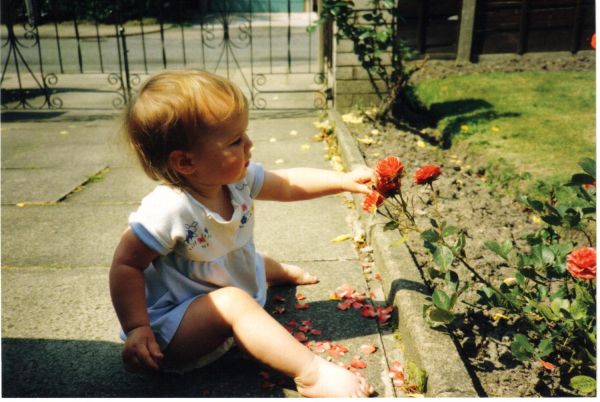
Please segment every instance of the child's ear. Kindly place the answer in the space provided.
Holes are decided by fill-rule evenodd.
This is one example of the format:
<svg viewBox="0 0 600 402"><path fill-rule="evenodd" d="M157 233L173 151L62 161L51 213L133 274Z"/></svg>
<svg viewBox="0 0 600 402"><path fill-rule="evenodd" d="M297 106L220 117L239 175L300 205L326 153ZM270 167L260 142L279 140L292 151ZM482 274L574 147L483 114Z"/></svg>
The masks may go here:
<svg viewBox="0 0 600 402"><path fill-rule="evenodd" d="M180 173L185 175L189 175L195 172L196 166L193 159L191 155L183 151L179 150L175 150L170 153L169 157L169 161L172 167Z"/></svg>

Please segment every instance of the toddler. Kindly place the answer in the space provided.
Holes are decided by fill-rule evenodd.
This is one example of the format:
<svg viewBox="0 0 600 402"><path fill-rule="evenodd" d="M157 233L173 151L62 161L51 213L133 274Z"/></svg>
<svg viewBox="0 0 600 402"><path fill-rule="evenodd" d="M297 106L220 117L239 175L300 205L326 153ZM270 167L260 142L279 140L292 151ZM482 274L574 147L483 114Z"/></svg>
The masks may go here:
<svg viewBox="0 0 600 402"><path fill-rule="evenodd" d="M143 199L140 208L129 217L129 225L116 249L110 272L111 298L122 328L121 337L125 341L122 351L124 366L128 371L147 369L184 372L206 365L222 356L235 342L244 352L294 379L300 394L309 397L367 397L374 391L364 377L328 362L307 349L264 310L267 284L314 284L318 279L299 267L280 263L256 251L253 241L254 199L285 201L304 200L346 191L368 193L367 183L373 178L373 171L365 167L348 173L304 168L270 171L250 161L252 143L246 132L249 119L247 100L238 87L226 79L201 71L163 71L146 81L126 112L123 132L149 177L164 182Z"/></svg>

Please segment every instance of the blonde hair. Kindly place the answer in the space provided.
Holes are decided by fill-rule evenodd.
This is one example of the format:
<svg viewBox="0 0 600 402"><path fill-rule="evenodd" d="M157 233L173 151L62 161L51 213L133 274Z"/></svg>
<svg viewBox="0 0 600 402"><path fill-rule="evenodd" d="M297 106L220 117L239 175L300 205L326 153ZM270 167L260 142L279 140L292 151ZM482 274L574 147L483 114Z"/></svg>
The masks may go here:
<svg viewBox="0 0 600 402"><path fill-rule="evenodd" d="M137 95L126 109L123 126L123 134L127 143L131 145L146 174L152 179L157 181L162 180L169 184L180 186L187 184L185 178L171 166L169 159L172 152L176 150L188 151L195 147L201 133L211 129L230 117L242 113L247 106L247 100L239 88L232 82L216 75L198 70L170 70L160 72L148 79L142 86Z"/></svg>

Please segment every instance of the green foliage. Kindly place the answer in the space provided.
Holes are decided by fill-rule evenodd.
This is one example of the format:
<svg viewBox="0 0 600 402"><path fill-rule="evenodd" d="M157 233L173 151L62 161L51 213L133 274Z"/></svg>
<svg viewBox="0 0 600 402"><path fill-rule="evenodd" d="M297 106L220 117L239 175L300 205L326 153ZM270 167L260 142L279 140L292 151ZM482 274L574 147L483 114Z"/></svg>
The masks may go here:
<svg viewBox="0 0 600 402"><path fill-rule="evenodd" d="M406 67L405 61L413 57L417 53L415 49L407 46L407 42L397 31L398 23L402 18L399 13L394 0L372 0L367 3L368 10L361 10L360 17L364 22L358 24L354 1L323 0L323 7L320 17L315 23L322 24L331 19L337 24L336 41L346 37L354 43L354 51L362 66L369 76L374 88L383 101L382 105L379 109L376 118L381 119L385 118L393 107L400 105L403 109L416 111L420 109L420 103L415 96L414 89L409 83L410 76L421 67L410 69ZM380 93L374 79L382 80L387 90L386 94ZM389 54L391 66L387 68L384 61L385 56ZM316 30L316 26L307 28L308 32Z"/></svg>
<svg viewBox="0 0 600 402"><path fill-rule="evenodd" d="M431 228L420 230L406 204L400 186L391 201L398 200L400 218L390 218L396 227L419 232L435 264L426 268L434 286L430 304L424 304L422 314L426 323L433 327L450 325L456 318L454 308L461 294L472 289L471 281L461 287L459 275L450 268L456 262L469 270L483 287L476 291L479 298L477 308L495 308L529 324L529 331L515 334L510 351L522 361L540 360L548 370L555 366L564 366L562 372L573 376L572 387L584 393L594 392L590 377L584 376L596 370L596 279L584 279L567 265L568 258L578 252L590 252L583 247L565 239L567 235L578 231L587 237L589 247L595 247L594 238L586 233L588 223L595 223L596 206L595 175L595 160L585 158L579 163L584 173L576 173L564 187L572 189L574 195L561 203L551 193L548 202L525 196L518 198L532 212L538 213L545 224L535 233L524 236L530 246L529 250L521 251L514 248L512 241L493 241L484 243L486 248L500 257L514 269L514 277L497 287L471 267L463 252L465 245L465 232L444 222L439 213L435 189L431 188L437 219L429 219ZM592 273L595 277L595 260Z"/></svg>

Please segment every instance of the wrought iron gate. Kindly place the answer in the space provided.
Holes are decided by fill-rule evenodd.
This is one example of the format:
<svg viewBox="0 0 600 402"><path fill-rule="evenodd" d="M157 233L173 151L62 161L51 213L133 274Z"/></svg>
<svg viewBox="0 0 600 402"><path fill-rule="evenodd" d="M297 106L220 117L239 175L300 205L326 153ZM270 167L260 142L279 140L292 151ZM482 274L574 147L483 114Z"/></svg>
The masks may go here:
<svg viewBox="0 0 600 402"><path fill-rule="evenodd" d="M321 25L313 34L305 30L317 20L316 0L228 0L191 2L183 0L165 2L157 0L89 0L85 2L74 0L2 0L2 20L2 105L3 109L39 109L44 108L89 109L121 108L129 101L134 91L147 76L162 69L195 67L224 76L238 84L249 100L253 109L299 109L328 108L331 97L329 72L331 64L330 27Z"/></svg>

